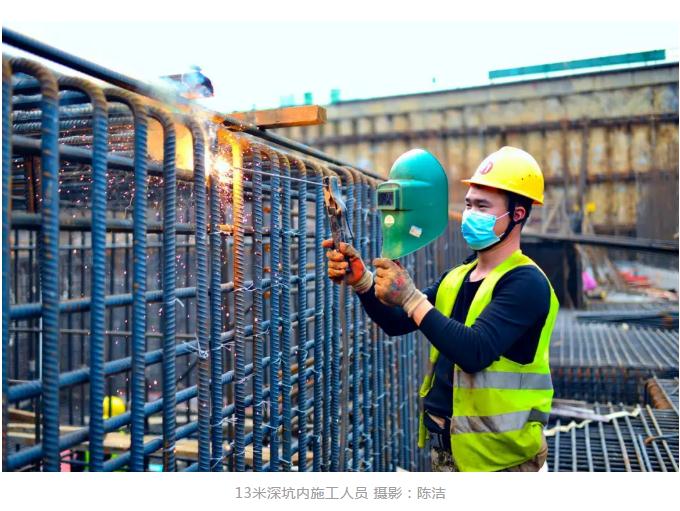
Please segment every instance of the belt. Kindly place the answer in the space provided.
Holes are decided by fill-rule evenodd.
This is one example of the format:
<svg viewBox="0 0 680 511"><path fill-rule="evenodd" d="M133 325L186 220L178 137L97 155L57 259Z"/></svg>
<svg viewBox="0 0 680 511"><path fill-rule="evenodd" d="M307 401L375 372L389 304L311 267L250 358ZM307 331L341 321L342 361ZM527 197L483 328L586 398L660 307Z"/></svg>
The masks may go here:
<svg viewBox="0 0 680 511"><path fill-rule="evenodd" d="M430 447L436 450L448 452L450 453L451 449L450 442L450 434L434 433L430 432Z"/></svg>

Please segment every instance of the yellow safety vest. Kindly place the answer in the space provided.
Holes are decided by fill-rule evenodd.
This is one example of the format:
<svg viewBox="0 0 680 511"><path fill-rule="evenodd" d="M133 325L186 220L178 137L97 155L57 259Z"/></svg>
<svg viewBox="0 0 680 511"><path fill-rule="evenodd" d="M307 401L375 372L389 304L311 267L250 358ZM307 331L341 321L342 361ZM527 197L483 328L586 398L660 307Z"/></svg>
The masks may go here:
<svg viewBox="0 0 680 511"><path fill-rule="evenodd" d="M534 360L528 364L521 364L502 357L483 370L473 374L466 373L454 364L453 385L453 412L451 420L451 452L457 468L461 471L497 471L520 464L534 457L541 448L543 428L549 417L553 392L549 363L549 343L559 305L550 282L550 309L541 332ZM465 326L471 326L492 298L494 287L501 277L510 270L525 265L537 265L518 249L487 275L474 296L465 321ZM450 317L458 292L467 273L477 264L478 260L456 267L445 276L437 291L435 307L446 317ZM420 389L420 397L425 398L434 384L434 366L439 354L435 346L430 346L430 372L425 377ZM418 444L424 448L428 433L424 425L421 411Z"/></svg>

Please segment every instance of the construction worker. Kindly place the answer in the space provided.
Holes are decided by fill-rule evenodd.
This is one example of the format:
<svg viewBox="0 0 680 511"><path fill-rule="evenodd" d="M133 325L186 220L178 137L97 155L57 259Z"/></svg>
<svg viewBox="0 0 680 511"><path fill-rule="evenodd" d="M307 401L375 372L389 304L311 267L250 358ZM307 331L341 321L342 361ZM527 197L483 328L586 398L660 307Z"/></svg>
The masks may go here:
<svg viewBox="0 0 680 511"><path fill-rule="evenodd" d="M424 447L429 436L433 471L539 471L547 459L547 446L543 432L550 410L553 393L548 354L550 338L559 305L549 281L537 265L520 250L521 231L534 205L543 204L544 182L540 167L532 156L519 148L503 147L483 160L472 177L463 181L468 187L461 227L463 237L474 253L462 264L443 273L437 282L422 291L417 289L406 269L388 257L374 259L375 275L369 271L355 248L346 244L327 252L329 278L336 282L345 282L356 291L369 317L391 336L403 335L419 329L431 343L430 356L431 367L420 389L421 411L418 445ZM396 161L389 176L398 172L402 186L409 176L437 175L442 166L426 151L411 151ZM393 219L383 225L399 225L402 219ZM332 240L324 240L323 246L333 248ZM407 209L393 214L410 214Z"/></svg>

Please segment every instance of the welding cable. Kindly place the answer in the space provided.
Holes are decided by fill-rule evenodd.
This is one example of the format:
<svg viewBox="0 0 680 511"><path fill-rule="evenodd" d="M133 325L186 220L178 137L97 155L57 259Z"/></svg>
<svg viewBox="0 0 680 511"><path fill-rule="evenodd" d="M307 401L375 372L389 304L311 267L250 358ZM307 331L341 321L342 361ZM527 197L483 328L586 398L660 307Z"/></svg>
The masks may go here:
<svg viewBox="0 0 680 511"><path fill-rule="evenodd" d="M146 220L147 210L147 153L148 111L137 96L126 91L111 88L103 91L109 101L125 104L130 110L134 118L134 188L135 192L132 216L133 228L132 240L133 246L132 303L132 330L130 383L131 405L130 434L130 470L136 472L144 471L144 407L146 387L145 373L146 339L146 270L147 224Z"/></svg>
<svg viewBox="0 0 680 511"><path fill-rule="evenodd" d="M3 55L2 90L2 272L5 279L10 279L10 215L11 161L11 135L12 131L11 114L12 86L12 71L9 61ZM3 316L2 324L2 427L4 432L8 431L8 409L9 375L8 358L9 332L10 286L2 285L2 312ZM2 470L7 472L7 435L2 435Z"/></svg>
<svg viewBox="0 0 680 511"><path fill-rule="evenodd" d="M103 418L104 382L105 305L106 247L106 208L107 166L108 106L102 90L83 79L74 77L59 77L58 84L64 89L83 91L92 103L93 136L92 153L92 224L91 228L92 244L92 258L91 281L92 297L90 312L90 423L89 448L90 456L89 471L101 471L104 458L103 442L104 438Z"/></svg>
<svg viewBox="0 0 680 511"><path fill-rule="evenodd" d="M58 139L58 114L59 100L57 80L53 73L37 63L21 58L11 58L10 63L13 72L21 72L35 77L40 84L41 96L40 108L42 113L41 126L41 168L42 200L41 204L42 224L39 240L40 277L42 300L42 349L41 353L42 383L42 410L44 471L60 471L59 438L59 252L59 162Z"/></svg>
<svg viewBox="0 0 680 511"><path fill-rule="evenodd" d="M291 272L291 180L286 178L290 176L290 164L288 159L285 155L281 155L280 160L282 171L282 225L281 250L282 274L281 321L282 326L281 345L282 355L281 359L282 379L281 385L282 397L282 455L281 460L285 471L289 471L292 460L292 426L291 365L290 361L291 337L290 284Z"/></svg>

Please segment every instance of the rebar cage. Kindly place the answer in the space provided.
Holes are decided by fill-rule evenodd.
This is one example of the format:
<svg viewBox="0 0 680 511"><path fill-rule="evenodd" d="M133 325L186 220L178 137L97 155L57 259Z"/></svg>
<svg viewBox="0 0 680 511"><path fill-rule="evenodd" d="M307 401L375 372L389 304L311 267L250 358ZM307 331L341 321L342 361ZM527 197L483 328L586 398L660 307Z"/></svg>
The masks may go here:
<svg viewBox="0 0 680 511"><path fill-rule="evenodd" d="M3 470L24 470L353 471L427 470L430 454L417 449L417 388L427 361L427 342L415 333L391 339L368 320L354 293L327 280L323 239L330 236L320 186L323 175L337 175L341 180L357 247L366 261L379 255L381 239L374 190L378 180L354 168L335 165L223 127L207 113L169 102L163 104L115 87L101 87L86 79L61 75L30 59L3 57ZM419 285L428 284L463 256L455 227L435 243L402 261ZM117 397L125 409L113 410Z"/></svg>

